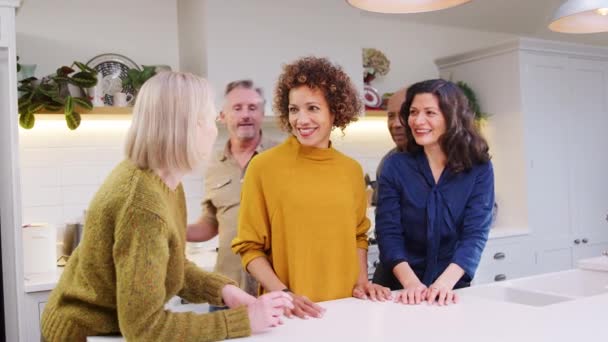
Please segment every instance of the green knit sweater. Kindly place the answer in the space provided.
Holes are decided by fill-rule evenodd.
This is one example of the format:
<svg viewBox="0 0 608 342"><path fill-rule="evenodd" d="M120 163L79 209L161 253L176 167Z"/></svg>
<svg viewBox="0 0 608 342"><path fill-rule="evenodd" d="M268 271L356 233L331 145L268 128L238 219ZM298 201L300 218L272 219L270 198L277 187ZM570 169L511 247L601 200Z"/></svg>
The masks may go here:
<svg viewBox="0 0 608 342"><path fill-rule="evenodd" d="M203 271L185 258L185 231L187 222L184 192L181 184L174 192L152 171L138 169L131 161L123 161L112 172L93 198L87 213L83 240L70 258L56 288L52 291L42 317L42 335L46 341L84 341L87 336L121 334L129 341L211 341L250 335L249 321L246 307L200 315L192 313L172 313L164 309L165 302L176 295L194 303L206 301L214 305L222 305L221 288L234 282L220 275Z"/></svg>

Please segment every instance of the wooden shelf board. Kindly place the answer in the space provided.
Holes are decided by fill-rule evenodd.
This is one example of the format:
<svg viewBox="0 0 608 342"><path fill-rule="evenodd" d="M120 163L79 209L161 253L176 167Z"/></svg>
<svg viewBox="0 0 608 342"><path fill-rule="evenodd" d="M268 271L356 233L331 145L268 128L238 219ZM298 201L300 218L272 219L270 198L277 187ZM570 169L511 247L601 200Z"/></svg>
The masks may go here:
<svg viewBox="0 0 608 342"><path fill-rule="evenodd" d="M119 107L109 106L99 107L95 107L91 110L87 110L81 107L77 106L74 110L82 115L119 115L132 114L133 107ZM64 115L63 109L62 111L50 111L42 110L36 114L59 114Z"/></svg>
<svg viewBox="0 0 608 342"><path fill-rule="evenodd" d="M365 112L365 116L368 117L386 117L387 113L387 111L382 109L367 109Z"/></svg>

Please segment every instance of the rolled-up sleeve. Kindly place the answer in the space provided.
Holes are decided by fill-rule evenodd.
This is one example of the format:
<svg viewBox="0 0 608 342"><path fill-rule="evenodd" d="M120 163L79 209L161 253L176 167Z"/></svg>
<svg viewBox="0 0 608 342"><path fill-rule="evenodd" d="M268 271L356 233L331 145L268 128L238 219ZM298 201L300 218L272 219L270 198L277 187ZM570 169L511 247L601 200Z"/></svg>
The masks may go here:
<svg viewBox="0 0 608 342"><path fill-rule="evenodd" d="M471 194L467 202L464 213L463 226L461 236L453 257L452 262L460 266L472 280L477 268L484 248L488 238L495 196L494 193L494 177L492 164L489 162L480 166L480 171L477 175Z"/></svg>
<svg viewBox="0 0 608 342"><path fill-rule="evenodd" d="M399 263L408 261L408 254L406 249L404 229L401 224L401 189L397 181L398 171L394 165L394 158L388 158L383 165L380 176L378 179L378 199L376 211L375 224L376 236L379 246L381 263L390 271Z"/></svg>

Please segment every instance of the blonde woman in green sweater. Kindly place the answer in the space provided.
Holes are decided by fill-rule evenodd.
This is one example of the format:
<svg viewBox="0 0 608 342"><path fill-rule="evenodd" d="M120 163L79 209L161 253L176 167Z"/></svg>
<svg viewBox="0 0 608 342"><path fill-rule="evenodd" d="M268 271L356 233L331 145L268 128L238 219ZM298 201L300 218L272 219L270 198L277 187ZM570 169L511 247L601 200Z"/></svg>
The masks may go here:
<svg viewBox="0 0 608 342"><path fill-rule="evenodd" d="M210 341L244 336L278 325L284 309L293 307L290 296L281 292L274 292L256 299L238 288L233 281L220 275L203 271L185 257L186 204L181 180L184 175L200 164L208 154L218 133L213 118L215 112L209 86L205 80L189 73L163 72L150 79L141 89L133 111L132 123L126 139L126 159L113 170L91 201L87 215L84 238L70 259L57 286L52 292L42 317L42 336L45 341L84 341L87 336L121 334L129 341ZM210 314L174 313L164 310L165 303L176 294L192 303L205 302L229 306L229 310Z"/></svg>

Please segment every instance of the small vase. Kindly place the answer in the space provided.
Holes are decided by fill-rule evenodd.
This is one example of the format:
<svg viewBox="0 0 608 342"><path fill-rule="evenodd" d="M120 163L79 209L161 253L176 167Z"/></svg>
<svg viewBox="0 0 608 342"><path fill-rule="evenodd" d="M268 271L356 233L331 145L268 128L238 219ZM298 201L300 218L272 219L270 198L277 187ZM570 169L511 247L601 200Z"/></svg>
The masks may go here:
<svg viewBox="0 0 608 342"><path fill-rule="evenodd" d="M375 74L371 73L366 73L364 77L364 82L365 84L369 84L371 82L375 79Z"/></svg>

